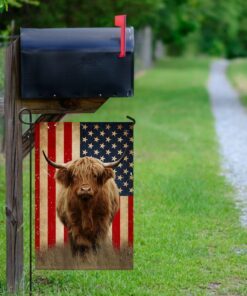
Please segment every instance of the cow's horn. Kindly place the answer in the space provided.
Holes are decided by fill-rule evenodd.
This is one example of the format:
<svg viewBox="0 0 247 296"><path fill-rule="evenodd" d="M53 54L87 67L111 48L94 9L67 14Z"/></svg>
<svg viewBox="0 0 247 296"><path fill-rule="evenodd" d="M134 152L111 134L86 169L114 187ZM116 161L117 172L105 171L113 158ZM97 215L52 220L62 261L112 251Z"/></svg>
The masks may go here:
<svg viewBox="0 0 247 296"><path fill-rule="evenodd" d="M122 156L116 161L108 163L103 163L103 166L106 168L113 168L117 167L124 158L126 154L126 150L125 150Z"/></svg>
<svg viewBox="0 0 247 296"><path fill-rule="evenodd" d="M43 150L42 151L44 156L47 162L52 166L58 169L65 168L67 167L63 164L58 164L52 161L48 158Z"/></svg>

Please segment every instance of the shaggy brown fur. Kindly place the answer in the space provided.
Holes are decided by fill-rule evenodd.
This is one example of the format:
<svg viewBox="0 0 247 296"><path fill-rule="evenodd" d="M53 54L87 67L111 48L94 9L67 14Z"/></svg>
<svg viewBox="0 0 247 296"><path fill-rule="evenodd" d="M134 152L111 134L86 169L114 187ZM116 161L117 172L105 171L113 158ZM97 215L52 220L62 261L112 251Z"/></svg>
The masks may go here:
<svg viewBox="0 0 247 296"><path fill-rule="evenodd" d="M100 160L90 157L84 157L75 161L67 163L65 168L61 168L57 171L56 176L57 181L63 185L58 197L57 212L59 217L62 222L68 229L72 253L73 255L80 254L82 255L91 250L96 250L107 238L108 231L114 216L119 208L119 191L114 179L114 171L110 168L105 168ZM82 196L81 189L86 187L88 194Z"/></svg>

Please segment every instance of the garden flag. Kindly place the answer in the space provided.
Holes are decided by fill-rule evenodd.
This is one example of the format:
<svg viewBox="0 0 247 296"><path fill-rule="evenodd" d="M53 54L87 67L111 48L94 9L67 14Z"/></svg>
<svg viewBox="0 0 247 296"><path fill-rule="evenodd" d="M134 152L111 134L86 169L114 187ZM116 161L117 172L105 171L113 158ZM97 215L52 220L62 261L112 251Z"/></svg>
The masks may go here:
<svg viewBox="0 0 247 296"><path fill-rule="evenodd" d="M35 123L35 235L36 269L131 269L133 264L133 144L133 123L122 122L118 123L81 123L61 122Z"/></svg>

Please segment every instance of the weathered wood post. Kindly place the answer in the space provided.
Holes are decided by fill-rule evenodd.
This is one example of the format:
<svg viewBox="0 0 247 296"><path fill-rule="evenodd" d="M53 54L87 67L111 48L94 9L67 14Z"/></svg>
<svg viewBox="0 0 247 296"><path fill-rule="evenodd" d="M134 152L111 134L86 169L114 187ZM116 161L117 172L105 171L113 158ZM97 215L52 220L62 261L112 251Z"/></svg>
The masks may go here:
<svg viewBox="0 0 247 296"><path fill-rule="evenodd" d="M6 57L6 68L5 101L5 119L6 163L6 223L7 253L6 264L7 286L9 292L14 292L18 290L22 282L23 272L23 209L22 186L22 139L21 124L18 117L18 113L20 109L19 80L19 43L18 40L8 46Z"/></svg>

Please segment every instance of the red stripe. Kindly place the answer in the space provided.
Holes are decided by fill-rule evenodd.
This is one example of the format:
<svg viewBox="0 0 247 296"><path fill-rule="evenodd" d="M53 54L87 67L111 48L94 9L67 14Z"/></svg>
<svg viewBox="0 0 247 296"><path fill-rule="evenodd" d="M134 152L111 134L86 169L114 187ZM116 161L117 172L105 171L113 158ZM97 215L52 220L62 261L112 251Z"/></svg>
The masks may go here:
<svg viewBox="0 0 247 296"><path fill-rule="evenodd" d="M72 160L72 123L70 122L65 122L64 125L64 162L68 162L68 161ZM66 243L68 240L68 232L66 227L64 227L64 242Z"/></svg>
<svg viewBox="0 0 247 296"><path fill-rule="evenodd" d="M35 248L37 251L40 247L40 124L35 124Z"/></svg>
<svg viewBox="0 0 247 296"><path fill-rule="evenodd" d="M56 190L55 175L56 169L50 165L48 165L48 247L51 247L55 245L56 241ZM56 161L56 130L55 123L53 122L49 122L48 125L48 158L53 161Z"/></svg>
<svg viewBox="0 0 247 296"><path fill-rule="evenodd" d="M133 247L133 223L134 225L133 217L133 196L129 196L128 199L128 243L130 247Z"/></svg>
<svg viewBox="0 0 247 296"><path fill-rule="evenodd" d="M120 208L117 213L116 212L115 216L113 220L112 227L112 242L114 247L118 249L120 249ZM120 200L121 202L121 199Z"/></svg>

